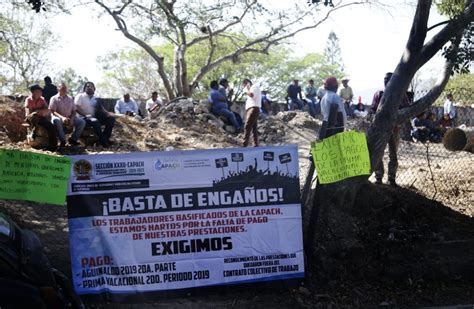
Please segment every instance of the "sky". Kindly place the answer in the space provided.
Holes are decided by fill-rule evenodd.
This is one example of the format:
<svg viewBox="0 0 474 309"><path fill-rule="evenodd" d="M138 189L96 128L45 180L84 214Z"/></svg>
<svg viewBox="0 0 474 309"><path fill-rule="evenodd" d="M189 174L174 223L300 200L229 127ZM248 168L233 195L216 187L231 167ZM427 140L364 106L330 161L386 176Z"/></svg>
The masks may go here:
<svg viewBox="0 0 474 309"><path fill-rule="evenodd" d="M346 73L350 80L349 84L353 89L356 95L362 95L364 102L368 102L375 90L383 86L383 77L386 72L393 71L401 57L409 32L415 8L405 3L411 1L393 0L383 2L391 6L384 9L372 6L354 6L343 9L335 13L330 20L326 21L317 28L303 32L292 39L291 44L297 56L313 52L323 52L330 31L334 31L339 38ZM61 40L58 48L52 50L51 55L57 69L71 67L79 74L93 81L98 82L102 79L103 73L100 67L96 62L97 57L103 56L109 52L126 47L137 47L134 43L125 38L117 29L110 16L104 15L99 17L97 13L83 7L73 9L72 15L59 15L49 18L54 32L60 34ZM439 71L442 65L441 56L428 63L425 71L427 76ZM433 10L430 19L429 25L441 21L442 17ZM272 1L272 5L285 5L286 1Z"/></svg>

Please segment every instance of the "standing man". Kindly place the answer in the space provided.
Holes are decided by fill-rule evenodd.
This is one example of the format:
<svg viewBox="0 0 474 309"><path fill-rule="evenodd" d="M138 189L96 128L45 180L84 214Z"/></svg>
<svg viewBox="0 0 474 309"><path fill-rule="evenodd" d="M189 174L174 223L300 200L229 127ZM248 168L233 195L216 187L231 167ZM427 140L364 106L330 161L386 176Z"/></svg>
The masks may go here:
<svg viewBox="0 0 474 309"><path fill-rule="evenodd" d="M47 75L44 79L45 86L44 87L43 92L43 96L47 103L48 104L50 103L50 99L59 92L57 88L52 82L51 78L48 76Z"/></svg>
<svg viewBox="0 0 474 309"><path fill-rule="evenodd" d="M41 126L47 131L48 135L49 145L45 150L54 151L57 149L57 138L55 130L53 125L50 121L50 113L47 104L45 100L42 96L42 88L37 84L33 84L30 88L31 95L25 99L25 109L26 117L25 121L32 127L33 133L36 126Z"/></svg>
<svg viewBox="0 0 474 309"><path fill-rule="evenodd" d="M98 105L96 97L94 96L95 90L95 85L91 82L86 82L83 88L83 92L78 94L75 98L76 112L83 116L87 126L92 126L99 139L100 142L103 147L108 147L110 143L109 139L110 139L113 128L116 119L113 117L113 113L108 112L102 105ZM101 125L105 125L105 128L102 132Z"/></svg>
<svg viewBox="0 0 474 309"><path fill-rule="evenodd" d="M330 108L332 104L336 104L338 107L337 112L342 114L342 123L336 123L336 127L341 127L339 126L345 127L347 119L347 117L342 100L337 94L338 84L338 80L334 77L330 77L325 80L324 84L325 94L321 101L321 109L323 120L327 122L329 119Z"/></svg>
<svg viewBox="0 0 474 309"><path fill-rule="evenodd" d="M349 78L345 77L342 81L343 87L339 89L339 93L338 94L341 98L343 101L344 105L347 115L352 116L353 116L353 112L351 104L352 103L353 95L354 97L352 87L348 86Z"/></svg>
<svg viewBox="0 0 474 309"><path fill-rule="evenodd" d="M393 130L391 135L388 141L389 157L388 170L388 180L389 184L393 186L397 186L396 180L396 176L398 165L397 153L400 140L400 127L396 126ZM381 158L379 162L375 164L374 171L376 179L376 184L382 184L382 181L384 173L384 169L383 158ZM384 90L378 90L374 95L372 104L371 108L371 112L375 114L381 101L383 94ZM410 102L407 96L405 95L399 107L400 109L409 106ZM384 87L386 87L391 78L393 74L392 72L387 72L384 78Z"/></svg>
<svg viewBox="0 0 474 309"><path fill-rule="evenodd" d="M67 86L62 82L59 87L59 93L51 98L49 108L52 114L52 121L57 131L60 142L60 147L64 147L66 143L65 138L64 127L74 128L73 134L69 139L69 144L75 146L79 145L78 140L86 124L85 120L80 118L76 117L76 111L74 101L71 97L67 95Z"/></svg>
<svg viewBox="0 0 474 309"><path fill-rule="evenodd" d="M158 92L154 91L152 94L151 98L146 102L146 110L150 113L151 113L156 110L158 110L160 109L162 105L162 101L158 96Z"/></svg>
<svg viewBox="0 0 474 309"><path fill-rule="evenodd" d="M130 95L131 94L127 93L123 95L123 100L117 100L116 104L114 109L116 114L121 114L129 116L134 116L138 115L139 109L138 110L138 105L134 100L130 98Z"/></svg>
<svg viewBox="0 0 474 309"><path fill-rule="evenodd" d="M257 123L260 112L261 104L261 91L258 85L254 85L250 80L246 78L243 82L243 88L247 95L247 98L245 106L246 112L246 119L244 131L245 131L244 135L243 148L248 146L251 133L253 133L254 146L258 147L259 143L258 140L258 136Z"/></svg>
<svg viewBox="0 0 474 309"><path fill-rule="evenodd" d="M453 101L453 97L451 93L448 93L445 100L443 108L443 114L448 116L451 121L451 126L454 127L455 127L455 121L456 113Z"/></svg>
<svg viewBox="0 0 474 309"><path fill-rule="evenodd" d="M317 90L314 85L314 80L310 79L308 83L308 86L305 87L305 96L308 101L309 99L309 105L308 103L309 111L309 112L312 117L316 117L317 111L317 98L316 100L317 94Z"/></svg>
<svg viewBox="0 0 474 309"><path fill-rule="evenodd" d="M292 84L289 85L287 89L287 97L290 111L291 109L292 111L295 105L298 109L303 110L304 106L303 100L301 92L301 88L299 85L299 80L295 79Z"/></svg>

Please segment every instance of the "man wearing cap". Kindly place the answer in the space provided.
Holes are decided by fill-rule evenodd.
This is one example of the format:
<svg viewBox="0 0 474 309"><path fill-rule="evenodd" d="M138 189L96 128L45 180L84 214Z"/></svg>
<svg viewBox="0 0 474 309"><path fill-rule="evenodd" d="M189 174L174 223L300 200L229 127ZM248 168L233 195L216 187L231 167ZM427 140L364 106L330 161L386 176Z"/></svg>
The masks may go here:
<svg viewBox="0 0 474 309"><path fill-rule="evenodd" d="M258 135L257 124L260 112L261 104L261 91L258 85L254 85L250 80L246 78L243 82L243 88L247 95L245 107L246 111L246 120L244 129L245 133L244 134L243 147L247 147L249 143L250 135L253 135L254 146L258 147L259 143L258 139Z"/></svg>
<svg viewBox="0 0 474 309"><path fill-rule="evenodd" d="M336 104L338 107L337 112L342 114L342 123L336 123L336 126L340 126L345 127L347 121L347 117L342 100L337 94L338 84L338 80L334 77L330 77L326 79L324 84L325 94L321 101L321 109L323 120L327 122L329 118L330 109L332 104Z"/></svg>
<svg viewBox="0 0 474 309"><path fill-rule="evenodd" d="M92 126L99 139L99 141L103 147L108 147L110 142L109 140L115 123L115 118L113 117L113 113L108 112L102 105L98 105L96 97L94 96L95 90L95 85L91 82L86 82L83 88L83 92L75 96L75 104L77 113L82 116L85 121L87 126ZM101 130L101 125L105 125L104 131Z"/></svg>
<svg viewBox="0 0 474 309"><path fill-rule="evenodd" d="M388 180L389 184L393 186L397 186L396 179L396 175L398 167L398 163L397 154L400 138L400 127L396 126L392 131L392 133L388 141L389 158L388 169ZM381 158L380 161L375 164L374 171L376 180L375 184L382 184L382 180L384 175L384 169L383 158ZM374 95L372 104L371 108L371 112L375 114L380 104L383 94L384 90L378 90ZM410 106L410 101L407 95L405 95L399 107L401 109ZM385 73L384 82L384 87L386 87L391 78L393 74L392 72Z"/></svg>
<svg viewBox="0 0 474 309"><path fill-rule="evenodd" d="M339 91L338 95L340 96L343 101L345 107L346 113L350 116L352 116L352 112L353 110L351 105L353 97L353 92L352 88L348 85L349 79L350 78L346 77L342 80L343 87L339 89Z"/></svg>
<svg viewBox="0 0 474 309"><path fill-rule="evenodd" d="M64 128L65 126L74 128L73 133L69 139L69 144L74 146L79 145L78 140L85 126L85 120L80 118L76 117L76 111L74 102L73 98L67 95L67 86L62 82L59 86L59 93L51 98L49 108L52 114L52 121L57 131L60 142L60 146L63 147L66 145L65 138Z"/></svg>
<svg viewBox="0 0 474 309"><path fill-rule="evenodd" d="M303 111L304 105L301 91L301 87L299 85L299 80L295 79L292 84L289 85L287 89L287 94L288 106L290 110L293 110L295 106L299 109Z"/></svg>
<svg viewBox="0 0 474 309"><path fill-rule="evenodd" d="M42 96L42 88L37 84L33 84L30 88L31 95L25 99L25 110L26 116L25 120L28 124L32 126L33 133L37 126L41 126L46 130L48 135L49 145L46 149L54 152L57 148L57 138L55 130L53 125L50 121L50 113L48 109L48 106L45 100Z"/></svg>

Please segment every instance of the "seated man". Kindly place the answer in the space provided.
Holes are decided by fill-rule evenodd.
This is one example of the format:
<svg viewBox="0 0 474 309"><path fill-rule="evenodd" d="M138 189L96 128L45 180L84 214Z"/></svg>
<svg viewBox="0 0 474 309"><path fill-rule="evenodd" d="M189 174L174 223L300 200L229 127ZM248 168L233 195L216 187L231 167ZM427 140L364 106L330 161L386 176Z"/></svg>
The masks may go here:
<svg viewBox="0 0 474 309"><path fill-rule="evenodd" d="M316 117L317 114L320 109L319 102L317 102L317 90L314 85L314 80L310 79L312 80L309 80L308 85L305 89L305 96L308 103L309 111L309 112L312 117Z"/></svg>
<svg viewBox="0 0 474 309"><path fill-rule="evenodd" d="M412 120L412 127L411 134L412 138L416 141L422 142L423 143L427 141L429 134L429 133L426 121L426 116L424 112L418 115L414 118Z"/></svg>
<svg viewBox="0 0 474 309"><path fill-rule="evenodd" d="M266 115L266 116L270 115L272 111L271 106L271 101L268 97L268 91L264 90L262 91L261 106L261 114Z"/></svg>
<svg viewBox="0 0 474 309"><path fill-rule="evenodd" d="M368 114L368 113L365 109L365 107L363 103L362 104L362 99L360 95L359 98L358 103L352 113L355 118L366 118Z"/></svg>
<svg viewBox="0 0 474 309"><path fill-rule="evenodd" d="M162 106L162 101L158 96L158 92L154 91L152 94L151 98L146 102L146 109L150 115L151 117L151 113L152 113L159 110Z"/></svg>
<svg viewBox="0 0 474 309"><path fill-rule="evenodd" d="M113 117L113 113L108 112L102 105L98 105L96 97L94 96L95 90L95 85L91 82L86 82L83 88L83 92L78 94L75 98L76 112L83 117L87 126L92 126L99 139L100 144L104 147L108 147L110 143L110 139L114 124L115 124L115 118ZM101 130L101 125L105 125L104 131Z"/></svg>
<svg viewBox="0 0 474 309"><path fill-rule="evenodd" d="M126 93L123 97L123 100L117 100L116 104L114 109L116 114L120 114L128 116L137 116L139 113L138 105L137 104L134 100L130 98L130 94Z"/></svg>
<svg viewBox="0 0 474 309"><path fill-rule="evenodd" d="M449 116L449 114L445 113L441 119L439 121L439 125L442 135L443 136L451 127L452 129L452 122Z"/></svg>
<svg viewBox="0 0 474 309"><path fill-rule="evenodd" d="M72 135L69 139L69 144L74 146L79 145L78 140L86 124L84 119L76 117L76 111L74 101L71 97L67 95L67 86L62 82L59 86L59 93L55 95L51 98L49 108L52 114L52 122L56 128L60 142L60 147L64 147L66 143L65 138L64 127L74 128L74 131Z"/></svg>
<svg viewBox="0 0 474 309"><path fill-rule="evenodd" d="M289 110L293 110L297 108L301 110L303 110L304 106L303 100L301 92L301 88L298 83L299 83L299 80L295 79L292 84L289 85L287 89L287 94L288 106Z"/></svg>
<svg viewBox="0 0 474 309"><path fill-rule="evenodd" d="M232 124L237 132L239 132L241 128L234 113L230 110L228 106L227 99L219 90L219 86L218 82L214 80L215 81L211 81L210 86L211 90L210 90L208 99L211 104L211 109L213 114L226 117Z"/></svg>
<svg viewBox="0 0 474 309"><path fill-rule="evenodd" d="M31 126L34 131L37 126L41 126L47 131L48 135L49 144L46 150L53 151L57 150L57 138L55 130L53 125L50 121L50 113L48 109L47 104L45 100L42 96L42 88L37 84L33 84L30 88L31 95L25 99L25 110L26 116L25 121Z"/></svg>

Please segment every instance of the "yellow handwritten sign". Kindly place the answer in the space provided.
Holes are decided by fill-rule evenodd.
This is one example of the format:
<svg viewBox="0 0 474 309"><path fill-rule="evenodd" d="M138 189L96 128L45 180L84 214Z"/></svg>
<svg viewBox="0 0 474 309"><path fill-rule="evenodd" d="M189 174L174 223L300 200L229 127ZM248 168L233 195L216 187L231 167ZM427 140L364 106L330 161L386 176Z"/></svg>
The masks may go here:
<svg viewBox="0 0 474 309"><path fill-rule="evenodd" d="M370 161L366 138L365 134L353 131L347 131L335 135L325 139L320 142L312 144L312 155L316 168L318 177L321 184L326 184L333 183L351 177L362 175L370 175Z"/></svg>
<svg viewBox="0 0 474 309"><path fill-rule="evenodd" d="M0 199L11 199L26 200L46 203L60 205L64 205L65 201L70 169L70 158L23 151L0 149Z"/></svg>

